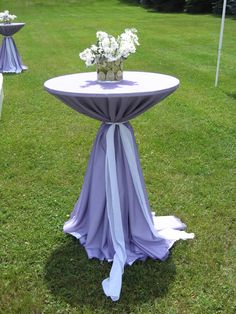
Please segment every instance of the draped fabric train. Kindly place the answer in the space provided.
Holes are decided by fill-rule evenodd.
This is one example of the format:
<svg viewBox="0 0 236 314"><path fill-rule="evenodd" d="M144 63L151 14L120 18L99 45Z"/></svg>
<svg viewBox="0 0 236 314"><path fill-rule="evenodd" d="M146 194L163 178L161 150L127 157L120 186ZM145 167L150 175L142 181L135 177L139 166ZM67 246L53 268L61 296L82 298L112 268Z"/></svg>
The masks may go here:
<svg viewBox="0 0 236 314"><path fill-rule="evenodd" d="M82 191L79 199L69 220L64 224L64 231L78 238L84 246L90 259L95 257L101 260L113 261L110 276L102 282L105 294L114 301L119 300L122 282L122 275L126 264L131 265L134 261L139 259L144 260L148 257L164 260L168 257L170 248L176 240L193 238L194 235L182 231L186 226L177 218L173 216L157 217L151 213L135 141L131 125L127 123L115 123L111 124L102 124L96 138L89 162Z"/></svg>
<svg viewBox="0 0 236 314"><path fill-rule="evenodd" d="M25 67L22 63L22 61L18 51L13 38L11 37L5 37L4 36L2 45L0 51L0 72L9 73L20 73L27 68Z"/></svg>

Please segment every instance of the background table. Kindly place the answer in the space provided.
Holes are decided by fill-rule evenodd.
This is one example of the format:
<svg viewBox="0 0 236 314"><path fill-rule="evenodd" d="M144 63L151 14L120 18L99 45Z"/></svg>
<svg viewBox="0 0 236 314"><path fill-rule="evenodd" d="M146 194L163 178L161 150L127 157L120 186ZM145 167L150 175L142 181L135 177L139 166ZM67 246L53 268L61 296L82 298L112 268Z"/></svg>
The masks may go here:
<svg viewBox="0 0 236 314"><path fill-rule="evenodd" d="M64 226L64 231L78 238L85 248L89 258L96 258L113 262L109 278L105 279L102 284L105 294L115 301L119 299L122 282L122 275L126 264L130 265L137 259L144 260L148 257L155 259L165 260L168 256L170 248L176 240L194 238L194 234L189 234L182 230L186 227L179 219L173 216L157 217L151 212L148 200L132 127L127 121L139 115L175 91L179 84L178 79L167 75L143 72L124 72L124 80L116 83L97 83L96 78L96 73L84 73L62 76L48 80L44 85L46 90L77 111L103 122L98 132L91 154L81 194L69 219Z"/></svg>
<svg viewBox="0 0 236 314"><path fill-rule="evenodd" d="M3 97L4 97L3 92L3 76L0 72L0 120L1 118L2 109Z"/></svg>
<svg viewBox="0 0 236 314"><path fill-rule="evenodd" d="M10 24L0 24L0 33L4 36L1 48L0 49L0 72L5 73L19 73L23 71L21 70L26 70L27 68L22 62L21 58L16 46L13 38L12 35L19 31L25 24L26 23L12 23Z"/></svg>

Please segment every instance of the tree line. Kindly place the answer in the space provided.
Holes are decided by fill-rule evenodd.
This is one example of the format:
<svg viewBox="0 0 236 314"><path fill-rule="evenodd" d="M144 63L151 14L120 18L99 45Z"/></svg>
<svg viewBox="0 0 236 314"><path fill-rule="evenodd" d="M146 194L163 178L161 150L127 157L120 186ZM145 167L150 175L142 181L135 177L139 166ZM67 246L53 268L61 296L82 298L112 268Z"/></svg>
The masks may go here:
<svg viewBox="0 0 236 314"><path fill-rule="evenodd" d="M193 14L207 13L211 13L219 15L222 13L223 4L223 0L137 0L141 5L151 7L157 11L162 12L185 12ZM236 18L236 0L227 0L226 15L234 15Z"/></svg>

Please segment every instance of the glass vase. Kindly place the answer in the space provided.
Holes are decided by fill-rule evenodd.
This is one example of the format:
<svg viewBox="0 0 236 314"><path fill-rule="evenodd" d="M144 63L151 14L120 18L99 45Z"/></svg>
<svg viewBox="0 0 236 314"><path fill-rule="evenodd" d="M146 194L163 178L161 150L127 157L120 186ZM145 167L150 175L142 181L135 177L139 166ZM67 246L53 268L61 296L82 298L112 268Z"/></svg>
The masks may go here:
<svg viewBox="0 0 236 314"><path fill-rule="evenodd" d="M123 78L123 59L117 59L119 60L108 62L110 61L105 60L101 60L97 62L96 67L97 65L97 80L101 82L114 82L121 81Z"/></svg>

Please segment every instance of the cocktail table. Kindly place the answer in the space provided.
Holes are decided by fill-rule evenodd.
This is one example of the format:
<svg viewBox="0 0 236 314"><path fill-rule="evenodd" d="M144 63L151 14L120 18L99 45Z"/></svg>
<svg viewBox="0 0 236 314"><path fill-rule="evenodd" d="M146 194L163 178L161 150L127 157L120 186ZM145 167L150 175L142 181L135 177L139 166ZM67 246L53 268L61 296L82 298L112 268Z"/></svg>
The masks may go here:
<svg viewBox="0 0 236 314"><path fill-rule="evenodd" d="M132 72L126 71L124 75L124 80L114 83L96 82L96 72L74 74L57 77L46 81L44 86L47 91L78 112L98 120L102 121L91 154L81 193L69 220L64 224L64 231L78 238L86 250L89 258L96 258L113 262L109 277L102 282L104 293L114 301L119 300L122 283L122 275L126 264L130 265L136 260L144 260L148 257L155 259L165 260L169 254L169 250L176 240L193 238L195 234L191 234L181 231L187 227L178 218L171 216L156 217L150 209L134 136L132 128L128 121L141 114L175 91L179 84L179 80L171 76L156 73L140 72Z"/></svg>
<svg viewBox="0 0 236 314"><path fill-rule="evenodd" d="M12 35L19 31L25 24L26 23L20 23L2 24L1 22L0 27L0 33L4 36L1 48L0 49L0 72L5 73L19 73L28 68L23 64L19 53L13 38Z"/></svg>

